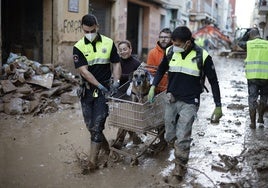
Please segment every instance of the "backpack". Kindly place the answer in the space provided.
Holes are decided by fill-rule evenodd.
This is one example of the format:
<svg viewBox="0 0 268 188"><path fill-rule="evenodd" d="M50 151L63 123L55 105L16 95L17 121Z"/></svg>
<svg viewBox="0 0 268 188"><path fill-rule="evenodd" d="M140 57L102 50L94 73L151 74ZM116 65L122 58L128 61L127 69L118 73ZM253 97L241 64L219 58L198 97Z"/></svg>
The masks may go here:
<svg viewBox="0 0 268 188"><path fill-rule="evenodd" d="M206 92L210 92L209 91L205 85L205 78L206 78L203 68L203 49L200 47L196 45L195 44L194 49L196 52L196 58L195 56L192 60L197 62L198 69L200 70L200 81L202 88L202 92L203 92L205 88ZM172 58L174 52L173 51L173 46L171 46L168 51L167 55L166 55L168 62L170 62Z"/></svg>

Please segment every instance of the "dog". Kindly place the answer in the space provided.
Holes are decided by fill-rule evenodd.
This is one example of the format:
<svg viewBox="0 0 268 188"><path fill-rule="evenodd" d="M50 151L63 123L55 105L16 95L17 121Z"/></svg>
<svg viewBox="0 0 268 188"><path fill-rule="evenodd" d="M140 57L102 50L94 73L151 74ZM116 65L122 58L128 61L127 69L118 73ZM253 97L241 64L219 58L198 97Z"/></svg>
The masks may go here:
<svg viewBox="0 0 268 188"><path fill-rule="evenodd" d="M133 102L136 102L143 103L147 101L148 97L147 98L150 88L150 73L147 71L141 68L139 68L133 72L131 80L131 86L132 84L131 93L131 98Z"/></svg>

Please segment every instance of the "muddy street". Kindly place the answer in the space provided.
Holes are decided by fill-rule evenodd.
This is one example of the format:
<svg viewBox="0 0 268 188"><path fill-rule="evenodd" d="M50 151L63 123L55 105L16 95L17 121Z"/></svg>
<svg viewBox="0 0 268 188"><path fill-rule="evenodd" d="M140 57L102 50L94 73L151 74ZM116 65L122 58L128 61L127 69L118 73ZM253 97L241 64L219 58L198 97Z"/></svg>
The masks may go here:
<svg viewBox="0 0 268 188"><path fill-rule="evenodd" d="M10 188L17 187L29 188L34 187L59 187L115 188L144 188L169 187L162 179L169 174L174 166L172 149L167 149L156 155L147 152L140 157L137 165L131 166L131 161L127 156L116 162L109 161L108 167L100 169L92 174L82 175L75 153L78 151L89 152L89 134L84 124L79 102L72 106L63 106L56 113L37 116L27 115L18 115L12 116L1 113L0 140L0 187ZM184 180L178 187L267 187L268 181L268 113L264 117L265 124L258 124L256 130L250 130L247 100L247 84L244 74L243 59L236 59L216 56L213 56L220 84L223 108L223 116L218 124L211 124L209 119L214 109L214 105L211 91L202 94L201 105L193 127L192 135L193 139L188 167L188 171ZM117 128L106 124L105 134L110 142L116 137ZM127 143L128 149L139 150L130 143ZM145 143L149 140L150 136L141 135Z"/></svg>

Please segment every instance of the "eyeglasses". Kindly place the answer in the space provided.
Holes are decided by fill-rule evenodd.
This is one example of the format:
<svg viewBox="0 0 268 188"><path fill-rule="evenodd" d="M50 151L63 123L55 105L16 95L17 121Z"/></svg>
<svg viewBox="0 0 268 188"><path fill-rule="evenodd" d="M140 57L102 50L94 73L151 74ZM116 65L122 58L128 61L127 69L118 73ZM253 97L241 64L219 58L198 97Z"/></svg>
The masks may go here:
<svg viewBox="0 0 268 188"><path fill-rule="evenodd" d="M159 39L170 39L172 37L164 36L159 36Z"/></svg>

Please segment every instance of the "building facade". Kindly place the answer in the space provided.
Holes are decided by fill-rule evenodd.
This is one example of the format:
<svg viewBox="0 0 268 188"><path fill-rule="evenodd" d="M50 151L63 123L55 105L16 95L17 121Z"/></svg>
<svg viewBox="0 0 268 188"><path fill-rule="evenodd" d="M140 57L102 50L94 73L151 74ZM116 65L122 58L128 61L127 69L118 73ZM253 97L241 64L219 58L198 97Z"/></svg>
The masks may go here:
<svg viewBox="0 0 268 188"><path fill-rule="evenodd" d="M127 39L131 41L133 46L133 53L137 55L141 60L146 61L147 52L156 45L158 38L159 31L164 27L168 27L173 30L177 25L185 25L189 27L193 30L196 30L207 24L214 24L219 26L223 31L230 32L234 24L232 18L234 7L230 7L229 0L129 0L70 0L66 1L50 0L29 0L25 1L17 0L1 0L1 30L0 34L1 42L1 66L5 63L10 52L17 53L25 56L29 59L40 62L42 64L52 64L55 66L60 65L75 73L72 57L72 49L74 44L84 35L80 27L82 16L88 13L94 13L98 19L100 27L100 33L112 38L116 43L121 40ZM219 8L219 4L224 3L224 12Z"/></svg>
<svg viewBox="0 0 268 188"><path fill-rule="evenodd" d="M251 23L252 21L252 25L254 25L260 29L261 34L264 39L268 40L268 24L267 26L268 18L268 1L266 0L255 0L255 7L253 13Z"/></svg>

